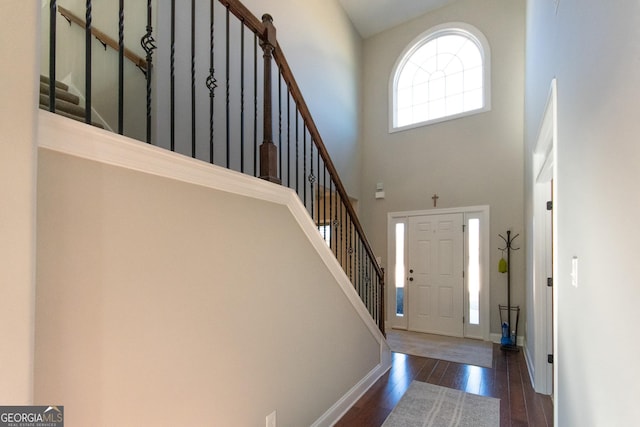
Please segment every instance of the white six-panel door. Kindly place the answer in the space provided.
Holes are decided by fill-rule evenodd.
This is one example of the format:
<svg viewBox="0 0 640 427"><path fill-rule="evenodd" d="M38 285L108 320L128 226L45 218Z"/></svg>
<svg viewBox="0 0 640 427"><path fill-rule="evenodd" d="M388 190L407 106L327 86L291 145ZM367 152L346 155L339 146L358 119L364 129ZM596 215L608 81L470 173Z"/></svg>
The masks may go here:
<svg viewBox="0 0 640 427"><path fill-rule="evenodd" d="M454 214L430 215L410 217L408 227L408 267L407 271L408 329L415 331L463 337L463 293L464 289L463 266L463 214Z"/></svg>

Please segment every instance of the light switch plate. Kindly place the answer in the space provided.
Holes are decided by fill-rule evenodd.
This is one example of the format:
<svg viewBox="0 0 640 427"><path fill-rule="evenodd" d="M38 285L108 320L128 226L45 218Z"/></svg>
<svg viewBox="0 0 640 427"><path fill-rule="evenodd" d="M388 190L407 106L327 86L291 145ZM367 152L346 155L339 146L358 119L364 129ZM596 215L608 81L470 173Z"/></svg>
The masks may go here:
<svg viewBox="0 0 640 427"><path fill-rule="evenodd" d="M275 409L272 413L266 416L266 427L276 427L276 413Z"/></svg>
<svg viewBox="0 0 640 427"><path fill-rule="evenodd" d="M572 285L577 288L578 286L578 257L574 256L572 259L571 272Z"/></svg>

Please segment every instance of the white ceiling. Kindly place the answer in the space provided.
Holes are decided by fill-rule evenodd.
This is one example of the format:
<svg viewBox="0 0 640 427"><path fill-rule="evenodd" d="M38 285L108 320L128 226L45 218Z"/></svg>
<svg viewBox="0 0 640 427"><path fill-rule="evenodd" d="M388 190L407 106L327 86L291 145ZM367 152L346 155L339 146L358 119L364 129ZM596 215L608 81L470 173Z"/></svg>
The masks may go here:
<svg viewBox="0 0 640 427"><path fill-rule="evenodd" d="M445 5L452 3L457 0L338 0L342 5L356 28L362 37L366 38L383 31L408 21Z"/></svg>

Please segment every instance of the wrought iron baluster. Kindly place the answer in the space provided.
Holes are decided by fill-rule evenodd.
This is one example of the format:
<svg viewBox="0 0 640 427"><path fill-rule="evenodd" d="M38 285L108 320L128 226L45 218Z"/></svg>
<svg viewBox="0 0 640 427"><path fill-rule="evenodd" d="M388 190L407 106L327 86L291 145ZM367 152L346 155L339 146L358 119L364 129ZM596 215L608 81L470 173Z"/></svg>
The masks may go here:
<svg viewBox="0 0 640 427"><path fill-rule="evenodd" d="M242 19L240 29L240 69L240 171L244 174L245 150L245 135L244 102L245 66L245 38L244 19Z"/></svg>
<svg viewBox="0 0 640 427"><path fill-rule="evenodd" d="M196 71L195 67L196 63L195 56L195 34L196 30L195 9L195 0L191 0L191 5L191 140L191 154L192 158L196 158L196 84Z"/></svg>
<svg viewBox="0 0 640 427"><path fill-rule="evenodd" d="M56 87L56 22L57 4L56 0L50 0L49 21L50 21L49 38L49 111L55 113L55 105L56 95L55 91Z"/></svg>
<svg viewBox="0 0 640 427"><path fill-rule="evenodd" d="M283 156L282 147L282 73L280 69L278 69L278 139L279 143L278 147L279 153L279 170L282 171L282 160Z"/></svg>
<svg viewBox="0 0 640 427"><path fill-rule="evenodd" d="M343 256L344 258L343 241L343 230L344 230L343 226L344 222L343 223L342 208L342 201L340 198L339 211L338 219L340 229L339 238L339 243L337 252L337 256L340 261L340 263L344 270Z"/></svg>
<svg viewBox="0 0 640 427"><path fill-rule="evenodd" d="M359 256L360 256L357 238L354 235L354 283L356 287L358 293L365 304L366 307L367 303L364 297L362 287L360 273Z"/></svg>
<svg viewBox="0 0 640 427"><path fill-rule="evenodd" d="M253 144L253 164L254 176L257 177L259 173L258 172L257 160L258 156L258 78L258 63L259 59L258 54L258 36L254 34L254 79L253 83L254 89L254 120L253 133L254 137Z"/></svg>
<svg viewBox="0 0 640 427"><path fill-rule="evenodd" d="M210 122L209 125L209 161L212 165L214 162L214 99L215 95L214 91L217 86L215 77L214 58L214 23L215 17L214 6L215 0L210 0L210 62L209 75L206 80L206 85L209 91L210 98L209 103Z"/></svg>
<svg viewBox="0 0 640 427"><path fill-rule="evenodd" d="M299 121L300 113L296 104L295 121L295 170L296 192L298 195L300 194L299 189L299 172L300 168L299 161Z"/></svg>
<svg viewBox="0 0 640 427"><path fill-rule="evenodd" d="M303 181L304 179L303 186L303 203L307 208L307 184L306 180L307 174L307 169L306 165L307 161L307 154L306 148L307 150L306 135L306 125L303 120L301 124L302 128L303 138L302 142L303 152Z"/></svg>
<svg viewBox="0 0 640 427"><path fill-rule="evenodd" d="M335 247L334 243L335 237L335 231L333 215L333 185L330 179L329 186L329 214L330 236L330 242L329 247L333 250L335 255Z"/></svg>
<svg viewBox="0 0 640 427"><path fill-rule="evenodd" d="M118 85L118 132L121 136L123 134L124 110L124 0L119 0L119 24L118 57L118 72L119 76Z"/></svg>
<svg viewBox="0 0 640 427"><path fill-rule="evenodd" d="M171 0L171 37L170 44L171 42L170 51L170 150L175 152L175 62L175 48L176 26L176 0Z"/></svg>
<svg viewBox="0 0 640 427"><path fill-rule="evenodd" d="M91 30L92 24L92 0L86 0L86 9L85 44L85 49L86 53L85 58L85 123L91 123L92 93L92 78L91 74L92 68L92 34Z"/></svg>
<svg viewBox="0 0 640 427"><path fill-rule="evenodd" d="M308 178L310 185L310 202L311 200L310 213L313 220L314 216L314 196L315 198L314 189L314 184L316 180L314 173L314 169L313 156L314 152L313 147L313 140L310 140L309 147L310 145L310 173ZM319 223L316 221L316 225Z"/></svg>
<svg viewBox="0 0 640 427"><path fill-rule="evenodd" d="M291 168L291 111L290 107L291 101L291 96L289 91L287 89L287 186L291 188L290 174Z"/></svg>
<svg viewBox="0 0 640 427"><path fill-rule="evenodd" d="M326 175L327 168L326 170L326 165L323 164L323 218L323 222L330 228L329 222L327 218L327 194ZM325 235L326 231L327 227L325 227ZM326 239L326 235L325 236L325 241Z"/></svg>
<svg viewBox="0 0 640 427"><path fill-rule="evenodd" d="M146 78L146 142L151 144L151 105L152 97L151 90L152 68L153 68L152 59L153 50L156 49L155 39L153 37L152 33L153 29L152 24L152 0L147 0L147 19L146 32L141 41L141 45L146 54L147 69L145 74Z"/></svg>
<svg viewBox="0 0 640 427"><path fill-rule="evenodd" d="M318 151L317 149L317 183L318 181L317 188L317 204L316 208L317 212L318 224L320 224L321 220L320 214L321 188L320 181L321 183L320 176L321 176L320 159L321 158L319 149ZM315 145L315 140L311 142Z"/></svg>
<svg viewBox="0 0 640 427"><path fill-rule="evenodd" d="M348 229L349 233L348 238L348 253L349 259L348 257L349 269L349 276L352 283L354 282L353 277L353 255L354 251L353 249L352 232L352 228L353 226L351 221L351 217L349 215L348 220Z"/></svg>
<svg viewBox="0 0 640 427"><path fill-rule="evenodd" d="M226 35L225 66L226 74L226 162L225 167L230 168L230 59L230 22L229 24L230 13L229 6L227 6L226 13L226 19L225 23Z"/></svg>

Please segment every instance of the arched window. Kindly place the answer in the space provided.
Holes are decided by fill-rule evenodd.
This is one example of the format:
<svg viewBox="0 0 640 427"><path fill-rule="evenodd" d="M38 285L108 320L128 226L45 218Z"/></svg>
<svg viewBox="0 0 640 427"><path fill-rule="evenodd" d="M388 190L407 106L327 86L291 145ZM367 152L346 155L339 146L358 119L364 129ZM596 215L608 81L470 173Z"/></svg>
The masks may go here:
<svg viewBox="0 0 640 427"><path fill-rule="evenodd" d="M398 60L391 76L390 89L392 102L390 130L396 131L490 110L490 52L488 43L480 31L468 24L450 23L433 28L414 40L405 50Z"/></svg>

